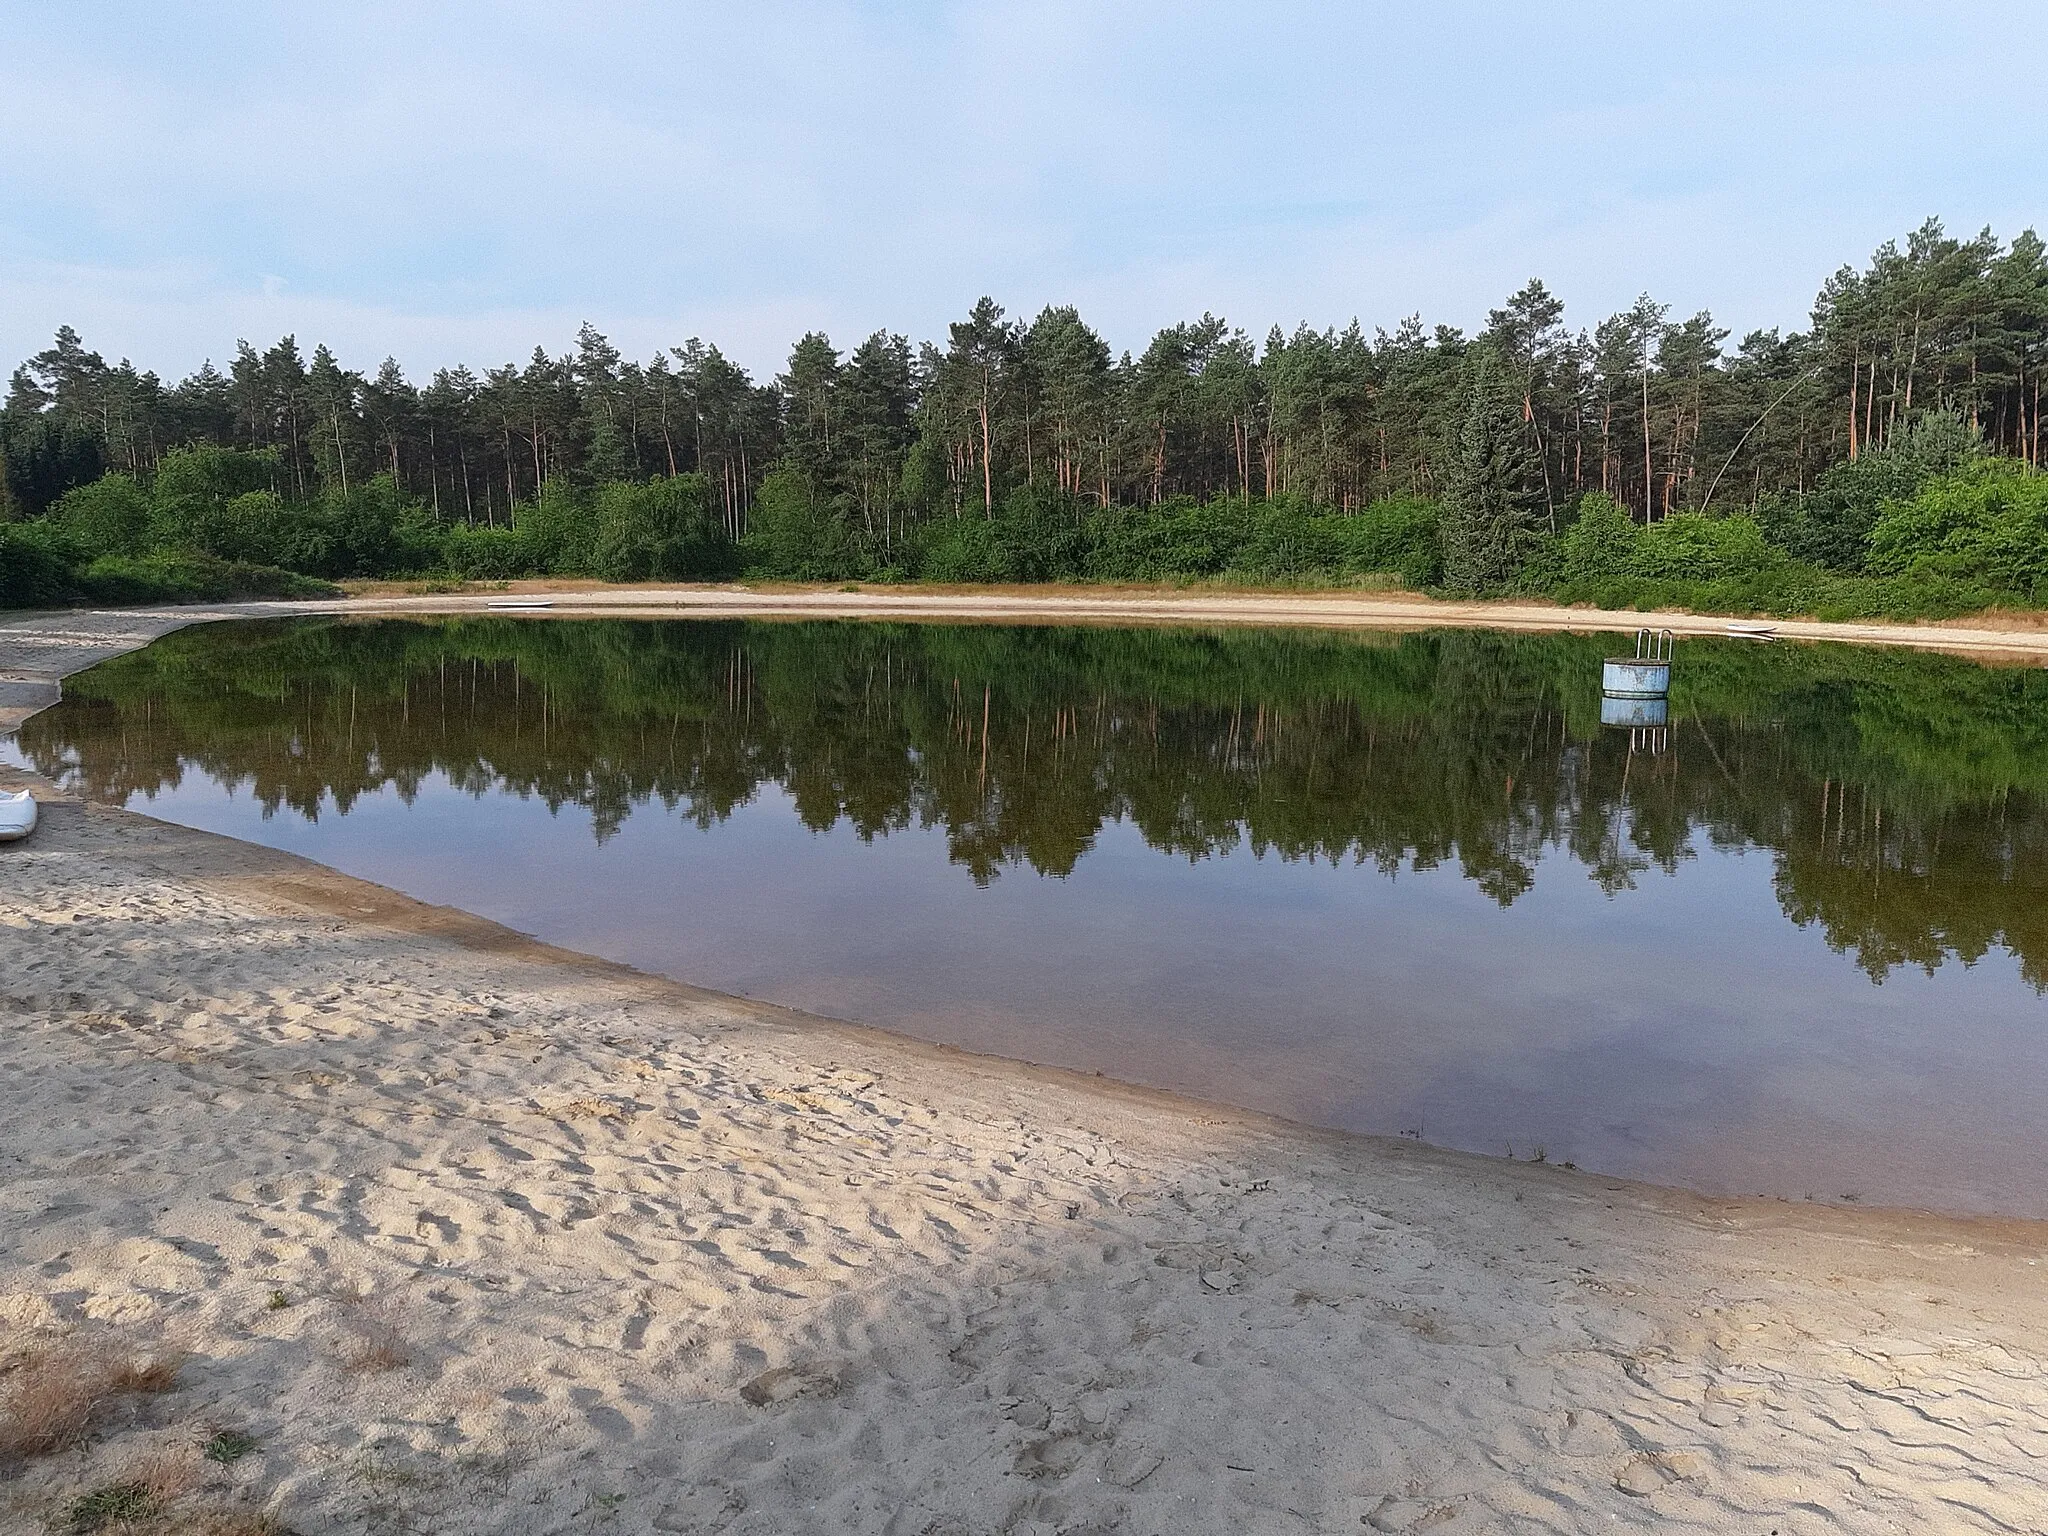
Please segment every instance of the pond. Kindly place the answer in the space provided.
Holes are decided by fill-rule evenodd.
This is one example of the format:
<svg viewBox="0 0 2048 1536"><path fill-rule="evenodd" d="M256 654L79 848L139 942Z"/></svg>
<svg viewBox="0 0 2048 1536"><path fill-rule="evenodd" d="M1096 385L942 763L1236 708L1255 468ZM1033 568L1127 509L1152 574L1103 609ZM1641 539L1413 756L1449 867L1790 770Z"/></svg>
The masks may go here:
<svg viewBox="0 0 2048 1536"><path fill-rule="evenodd" d="M1317 1123L1716 1191L2048 1217L2048 673L1895 650L1681 641L1664 732L1600 726L1600 636L495 618L440 621L297 621L194 628L82 675L5 750L18 762L154 816L270 845L572 947L700 984L982 1050L1165 1087Z"/></svg>

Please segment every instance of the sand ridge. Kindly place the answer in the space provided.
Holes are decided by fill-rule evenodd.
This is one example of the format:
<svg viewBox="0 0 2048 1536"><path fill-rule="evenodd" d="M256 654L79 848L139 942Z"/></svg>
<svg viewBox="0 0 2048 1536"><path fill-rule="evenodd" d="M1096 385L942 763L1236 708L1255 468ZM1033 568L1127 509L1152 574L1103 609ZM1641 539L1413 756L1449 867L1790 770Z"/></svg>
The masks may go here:
<svg viewBox="0 0 2048 1536"><path fill-rule="evenodd" d="M176 1389L105 1424L88 1448L23 1464L0 1490L0 1530L38 1531L75 1492L232 1424L259 1449L200 1475L208 1497L276 1510L296 1531L1191 1532L1195 1531L2038 1531L2048 1508L2048 1346L2039 1227L1693 1198L1589 1177L1305 1130L1102 1082L958 1054L702 993L555 951L284 856L103 808L56 803L38 839L0 853L0 1354L10 1361L64 1338L189 1351Z"/></svg>

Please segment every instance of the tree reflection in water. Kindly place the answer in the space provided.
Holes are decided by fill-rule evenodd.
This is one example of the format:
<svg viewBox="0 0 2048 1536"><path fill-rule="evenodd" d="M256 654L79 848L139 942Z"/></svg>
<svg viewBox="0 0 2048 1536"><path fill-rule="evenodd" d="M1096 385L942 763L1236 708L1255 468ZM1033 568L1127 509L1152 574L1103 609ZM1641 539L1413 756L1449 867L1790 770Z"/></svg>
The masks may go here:
<svg viewBox="0 0 2048 1536"><path fill-rule="evenodd" d="M1195 861L1242 845L1283 859L1367 863L1386 873L1452 864L1503 907L1529 890L1544 852L1560 848L1610 893L1692 857L1698 842L1770 850L1784 914L1821 930L1871 976L2009 949L2037 991L2048 981L2048 912L2042 789L2048 782L2048 676L1892 649L1686 641L1679 651L1666 749L1651 755L1597 722L1600 636L747 622L488 619L435 621L297 621L194 628L72 680L64 703L24 726L19 748L34 765L107 800L162 791L194 768L253 793L270 814L345 815L362 794L390 787L407 797L436 773L480 796L494 788L591 809L600 842L648 801L709 826L774 782L814 830L846 823L869 840L911 825L941 827L963 876L985 885L1018 865L1062 877L1084 859L1106 821L1127 819L1153 848Z"/></svg>

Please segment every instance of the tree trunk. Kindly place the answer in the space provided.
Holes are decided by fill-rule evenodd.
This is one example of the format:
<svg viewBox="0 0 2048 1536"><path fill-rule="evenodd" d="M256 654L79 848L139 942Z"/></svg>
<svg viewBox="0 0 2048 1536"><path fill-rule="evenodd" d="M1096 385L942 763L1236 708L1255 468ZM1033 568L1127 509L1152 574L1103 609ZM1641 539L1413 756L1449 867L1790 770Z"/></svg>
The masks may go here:
<svg viewBox="0 0 2048 1536"><path fill-rule="evenodd" d="M1645 521L1647 525L1652 519L1654 486L1652 464L1652 449L1648 381L1647 346L1646 342L1645 365L1641 376L1643 421Z"/></svg>
<svg viewBox="0 0 2048 1536"><path fill-rule="evenodd" d="M1848 408L1848 459L1854 462L1859 456L1859 443L1857 427L1858 389L1860 374L1860 354L1852 354L1851 385Z"/></svg>
<svg viewBox="0 0 2048 1536"><path fill-rule="evenodd" d="M992 521L993 513L991 435L988 371L984 368L979 410L985 502L985 519Z"/></svg>

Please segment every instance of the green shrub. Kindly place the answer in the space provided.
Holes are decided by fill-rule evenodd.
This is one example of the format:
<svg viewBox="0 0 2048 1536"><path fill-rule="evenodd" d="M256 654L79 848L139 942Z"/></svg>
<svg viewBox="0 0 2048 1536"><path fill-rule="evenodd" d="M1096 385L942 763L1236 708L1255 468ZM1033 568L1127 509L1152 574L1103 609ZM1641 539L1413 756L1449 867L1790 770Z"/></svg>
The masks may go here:
<svg viewBox="0 0 2048 1536"><path fill-rule="evenodd" d="M596 521L590 502L558 478L545 483L536 501L520 505L514 512L514 527L525 544L530 569L553 574L585 574L591 569L595 555Z"/></svg>
<svg viewBox="0 0 2048 1536"><path fill-rule="evenodd" d="M1833 465L1821 477L1813 492L1800 499L1790 514L1775 513L1779 541L1794 557L1846 573L1862 573L1873 528L1887 502L1910 500L1928 480L1951 473L1983 450L1978 434L1963 418L1951 412L1923 414L1903 428L1882 448Z"/></svg>
<svg viewBox="0 0 2048 1536"><path fill-rule="evenodd" d="M1341 516L1318 514L1291 499L1259 503L1238 512L1242 531L1230 565L1231 572L1254 580L1286 582L1316 577L1331 578L1343 562L1342 543L1336 531Z"/></svg>
<svg viewBox="0 0 2048 1536"><path fill-rule="evenodd" d="M596 492L592 573L607 581L667 580L726 577L736 569L736 553L710 514L707 484L701 474L694 473L636 483L613 483Z"/></svg>
<svg viewBox="0 0 2048 1536"><path fill-rule="evenodd" d="M1662 579L1623 574L1561 582L1549 590L1553 599L1566 604L1584 604L1611 610L1668 610L1715 614L1821 618L1826 620L1943 618L1982 609L1995 595L1980 587L1953 580L1849 577L1803 562L1785 561L1749 574L1706 580Z"/></svg>
<svg viewBox="0 0 2048 1536"><path fill-rule="evenodd" d="M1112 508L1091 518L1095 537L1086 558L1086 575L1105 581L1155 581L1216 576L1232 566L1245 531L1246 517L1240 505L1223 499L1201 504L1180 497L1149 506Z"/></svg>
<svg viewBox="0 0 2048 1536"><path fill-rule="evenodd" d="M61 539L52 538L48 527L40 523L0 524L0 608L59 606L74 599L78 594L73 563Z"/></svg>
<svg viewBox="0 0 2048 1536"><path fill-rule="evenodd" d="M1710 581L1754 574L1785 558L1769 546L1756 519L1743 515L1721 518L1682 513L1638 531L1625 569L1645 578Z"/></svg>
<svg viewBox="0 0 2048 1536"><path fill-rule="evenodd" d="M318 575L340 578L419 572L437 563L440 537L422 506L402 495L389 475L380 475L343 493L329 491L285 526L290 536L269 550L270 562Z"/></svg>
<svg viewBox="0 0 2048 1536"><path fill-rule="evenodd" d="M829 499L819 494L810 477L800 470L784 469L767 474L753 500L741 551L747 572L768 577L799 580L835 580L863 574L866 563L848 525Z"/></svg>
<svg viewBox="0 0 2048 1536"><path fill-rule="evenodd" d="M1581 498L1576 518L1556 541L1559 577L1566 582L1587 582L1625 575L1635 570L1635 553L1639 530L1628 513L1613 499L1601 493L1589 493Z"/></svg>
<svg viewBox="0 0 2048 1536"><path fill-rule="evenodd" d="M1330 518L1330 532L1336 547L1336 568L1352 574L1394 574L1408 587L1420 590L1435 584L1440 579L1439 510L1434 502L1414 497L1377 500L1353 515Z"/></svg>
<svg viewBox="0 0 2048 1536"><path fill-rule="evenodd" d="M1923 484L1911 499L1887 502L1870 533L1869 569L1878 575L1942 578L2030 598L2048 598L2048 478L2016 460L1982 460Z"/></svg>
<svg viewBox="0 0 2048 1536"><path fill-rule="evenodd" d="M137 554L150 542L151 497L132 476L115 473L66 492L50 513L50 521L67 529L83 548L107 554Z"/></svg>
<svg viewBox="0 0 2048 1536"><path fill-rule="evenodd" d="M444 531L440 538L437 565L442 572L467 580L505 580L534 573L530 544L515 529L508 527L479 527L459 525Z"/></svg>
<svg viewBox="0 0 2048 1536"><path fill-rule="evenodd" d="M88 564L76 579L81 595L90 602L109 605L332 597L341 595L341 589L328 582L273 567L219 560L204 554L165 552L142 557L104 556Z"/></svg>
<svg viewBox="0 0 2048 1536"><path fill-rule="evenodd" d="M153 479L147 544L154 548L191 550L224 560L275 563L282 559L293 535L286 509L273 487L279 468L275 451L250 452L207 446L175 449L163 456Z"/></svg>

